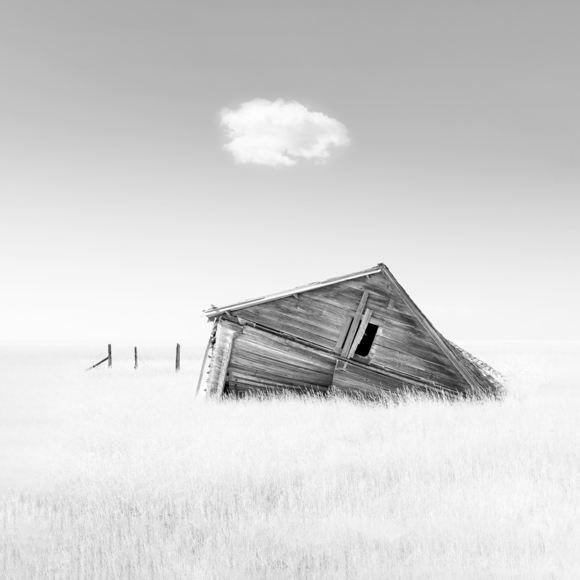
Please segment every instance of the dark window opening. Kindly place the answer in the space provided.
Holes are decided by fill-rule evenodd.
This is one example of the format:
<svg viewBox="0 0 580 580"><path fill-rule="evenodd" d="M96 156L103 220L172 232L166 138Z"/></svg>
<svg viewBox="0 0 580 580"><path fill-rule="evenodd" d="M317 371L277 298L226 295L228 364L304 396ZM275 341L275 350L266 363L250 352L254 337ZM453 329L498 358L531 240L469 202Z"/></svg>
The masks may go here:
<svg viewBox="0 0 580 580"><path fill-rule="evenodd" d="M364 357L368 356L378 330L378 326L370 323L368 323L364 335L356 349L355 354Z"/></svg>

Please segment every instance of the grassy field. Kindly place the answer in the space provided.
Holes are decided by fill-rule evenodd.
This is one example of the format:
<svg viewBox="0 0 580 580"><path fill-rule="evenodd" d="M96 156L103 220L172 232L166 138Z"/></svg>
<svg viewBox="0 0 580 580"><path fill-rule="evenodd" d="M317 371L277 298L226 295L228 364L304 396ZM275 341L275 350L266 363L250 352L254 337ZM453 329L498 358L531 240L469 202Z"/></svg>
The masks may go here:
<svg viewBox="0 0 580 580"><path fill-rule="evenodd" d="M1 352L0 461L0 578L7 580L33 579L381 579L415 578L476 579L576 579L580 577L580 400L573 385L551 380L558 368L543 370L537 355L529 352L502 361L513 391L503 403L455 404L418 399L390 406L306 399L205 403L193 399L196 366L185 352L182 374L171 373L171 351L157 351L137 373L130 368L130 349L117 358L114 370L82 371L101 354L85 351L34 351L32 368L28 350L4 347Z"/></svg>

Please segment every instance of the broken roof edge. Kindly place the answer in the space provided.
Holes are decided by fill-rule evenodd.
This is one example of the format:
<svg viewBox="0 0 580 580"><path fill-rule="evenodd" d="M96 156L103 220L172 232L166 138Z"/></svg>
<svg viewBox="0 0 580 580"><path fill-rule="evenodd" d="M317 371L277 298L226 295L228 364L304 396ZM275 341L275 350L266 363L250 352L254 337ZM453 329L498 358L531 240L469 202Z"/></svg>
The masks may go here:
<svg viewBox="0 0 580 580"><path fill-rule="evenodd" d="M368 269L318 282L316 282L253 299L246 300L220 307L214 307L204 310L202 316L206 316L210 320L218 315L232 311L257 305L283 298L296 294L302 293L349 280L374 274L379 273L385 265L381 263Z"/></svg>

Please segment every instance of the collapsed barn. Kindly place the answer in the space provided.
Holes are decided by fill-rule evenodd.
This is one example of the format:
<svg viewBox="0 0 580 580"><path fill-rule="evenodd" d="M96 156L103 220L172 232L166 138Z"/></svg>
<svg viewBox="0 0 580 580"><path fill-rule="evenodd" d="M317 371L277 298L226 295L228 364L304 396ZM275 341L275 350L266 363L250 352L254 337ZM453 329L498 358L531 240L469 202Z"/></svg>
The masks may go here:
<svg viewBox="0 0 580 580"><path fill-rule="evenodd" d="M494 370L442 336L419 309L383 263L373 268L263 297L205 310L204 314L213 324L197 387L198 394L205 378L207 397L242 396L248 393L282 391L327 393L334 392L366 396L380 396L386 393L424 392L450 396L497 397L502 388L499 376Z"/></svg>

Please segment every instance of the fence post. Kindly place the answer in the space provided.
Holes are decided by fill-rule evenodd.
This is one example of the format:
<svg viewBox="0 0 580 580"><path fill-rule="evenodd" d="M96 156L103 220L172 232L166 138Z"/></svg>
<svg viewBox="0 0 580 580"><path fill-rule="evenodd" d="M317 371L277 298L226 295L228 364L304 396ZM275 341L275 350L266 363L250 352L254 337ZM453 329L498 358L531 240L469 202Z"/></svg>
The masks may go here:
<svg viewBox="0 0 580 580"><path fill-rule="evenodd" d="M138 355L137 348L135 345L134 350L134 369L137 370L138 368Z"/></svg>
<svg viewBox="0 0 580 580"><path fill-rule="evenodd" d="M176 353L175 368L176 372L179 372L180 370L180 345L178 342L176 348Z"/></svg>
<svg viewBox="0 0 580 580"><path fill-rule="evenodd" d="M108 344L108 367L111 368L112 368L112 351L111 344Z"/></svg>

